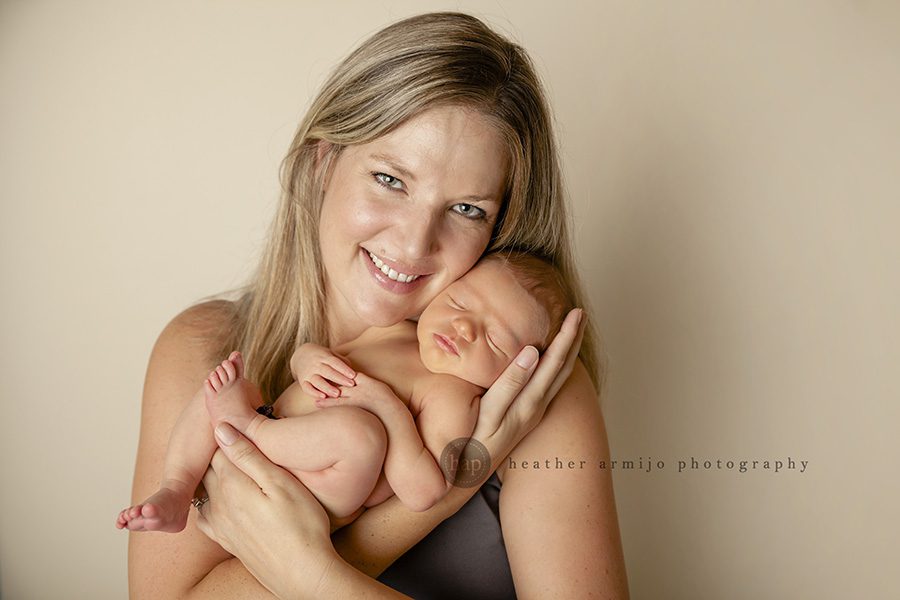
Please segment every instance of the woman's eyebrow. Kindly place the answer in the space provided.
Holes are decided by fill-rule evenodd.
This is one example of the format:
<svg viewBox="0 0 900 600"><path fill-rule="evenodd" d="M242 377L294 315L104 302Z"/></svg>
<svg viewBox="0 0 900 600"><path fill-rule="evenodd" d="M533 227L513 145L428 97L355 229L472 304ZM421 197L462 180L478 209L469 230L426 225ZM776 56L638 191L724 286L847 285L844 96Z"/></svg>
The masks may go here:
<svg viewBox="0 0 900 600"><path fill-rule="evenodd" d="M401 164L396 158L383 154L378 153L370 155L371 159L384 163L391 169L405 179L412 181L415 181L416 179L412 172Z"/></svg>
<svg viewBox="0 0 900 600"><path fill-rule="evenodd" d="M381 153L376 153L369 155L370 159L383 163L387 166L394 172L406 180L412 182L416 182L416 177L408 167L403 166L402 162L392 156ZM470 194L460 197L460 200L464 200L474 202L488 202L496 204L502 204L502 199L491 195Z"/></svg>
<svg viewBox="0 0 900 600"><path fill-rule="evenodd" d="M468 195L461 198L463 200L467 200L475 202L488 202L497 204L501 204L502 200L492 195L486 196L474 194L472 195Z"/></svg>

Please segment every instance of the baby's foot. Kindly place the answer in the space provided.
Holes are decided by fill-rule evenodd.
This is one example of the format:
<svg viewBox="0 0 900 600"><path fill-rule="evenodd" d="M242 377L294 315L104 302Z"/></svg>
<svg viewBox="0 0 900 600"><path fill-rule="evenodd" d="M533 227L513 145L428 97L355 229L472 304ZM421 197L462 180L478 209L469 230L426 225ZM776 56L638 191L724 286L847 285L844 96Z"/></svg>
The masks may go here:
<svg viewBox="0 0 900 600"><path fill-rule="evenodd" d="M190 503L190 498L164 487L142 503L132 506L121 511L117 519L116 527L120 529L126 528L132 531L161 531L175 533L185 529Z"/></svg>
<svg viewBox="0 0 900 600"><path fill-rule="evenodd" d="M221 422L226 421L243 433L252 437L252 430L267 419L257 413L253 407L261 405L262 399L258 388L243 377L244 367L241 354L235 351L211 373L204 384L207 408L214 425Z"/></svg>

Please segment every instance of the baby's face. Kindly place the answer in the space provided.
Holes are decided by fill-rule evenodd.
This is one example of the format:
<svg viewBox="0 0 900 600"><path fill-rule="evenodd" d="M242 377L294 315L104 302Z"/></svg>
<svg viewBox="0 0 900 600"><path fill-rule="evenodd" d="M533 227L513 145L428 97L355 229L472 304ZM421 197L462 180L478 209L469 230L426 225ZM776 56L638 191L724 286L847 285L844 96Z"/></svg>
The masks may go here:
<svg viewBox="0 0 900 600"><path fill-rule="evenodd" d="M540 344L548 334L549 320L545 310L521 287L512 274L497 261L491 260L479 264L440 293L425 309L418 320L417 334L421 359L426 368L435 373L448 373L487 389L525 346Z"/></svg>

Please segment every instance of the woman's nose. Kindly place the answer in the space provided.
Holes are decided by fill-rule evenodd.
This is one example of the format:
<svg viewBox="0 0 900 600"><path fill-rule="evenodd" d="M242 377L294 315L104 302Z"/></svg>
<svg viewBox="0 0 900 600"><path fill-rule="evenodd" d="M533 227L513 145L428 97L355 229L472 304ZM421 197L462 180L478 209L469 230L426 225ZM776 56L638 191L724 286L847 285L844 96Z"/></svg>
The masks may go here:
<svg viewBox="0 0 900 600"><path fill-rule="evenodd" d="M439 247L439 218L432 214L422 211L410 215L407 221L401 229L402 239L397 242L404 251L404 257L411 261L425 258L434 254Z"/></svg>
<svg viewBox="0 0 900 600"><path fill-rule="evenodd" d="M470 343L475 340L475 331L473 323L468 319L461 317L455 317L452 322L453 327L457 334Z"/></svg>

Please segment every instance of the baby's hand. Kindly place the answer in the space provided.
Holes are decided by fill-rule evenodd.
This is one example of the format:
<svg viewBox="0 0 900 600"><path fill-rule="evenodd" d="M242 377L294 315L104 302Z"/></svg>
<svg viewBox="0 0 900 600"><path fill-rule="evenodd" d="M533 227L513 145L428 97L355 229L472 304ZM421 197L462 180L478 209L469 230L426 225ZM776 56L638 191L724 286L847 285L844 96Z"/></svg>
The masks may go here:
<svg viewBox="0 0 900 600"><path fill-rule="evenodd" d="M291 357L290 364L292 374L304 392L316 398L321 399L331 396L336 397L340 395L339 385L350 387L355 385L356 372L342 360L333 354L328 348L314 344L308 343L300 346Z"/></svg>
<svg viewBox="0 0 900 600"><path fill-rule="evenodd" d="M355 406L368 409L377 413L377 409L390 407L394 403L398 402L402 404L393 391L388 385L363 373L357 373L355 380L355 385L352 389L342 388L339 396L316 398L315 405L320 408L342 405Z"/></svg>

